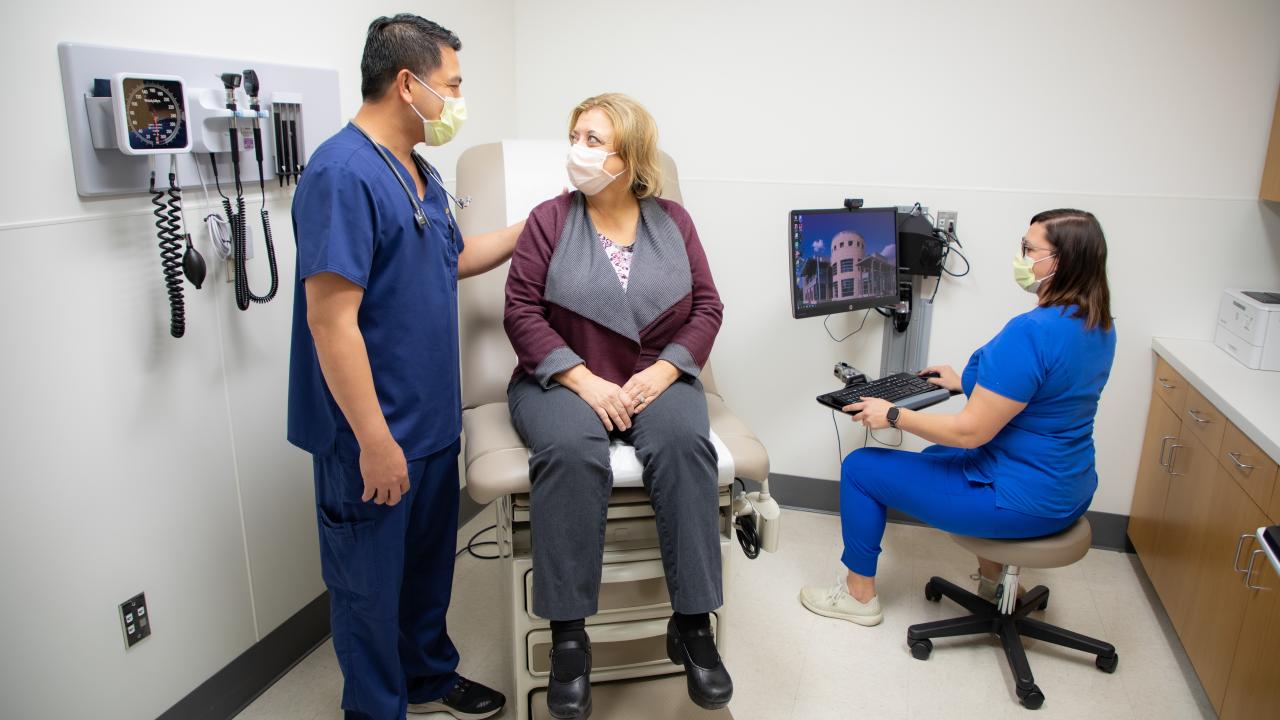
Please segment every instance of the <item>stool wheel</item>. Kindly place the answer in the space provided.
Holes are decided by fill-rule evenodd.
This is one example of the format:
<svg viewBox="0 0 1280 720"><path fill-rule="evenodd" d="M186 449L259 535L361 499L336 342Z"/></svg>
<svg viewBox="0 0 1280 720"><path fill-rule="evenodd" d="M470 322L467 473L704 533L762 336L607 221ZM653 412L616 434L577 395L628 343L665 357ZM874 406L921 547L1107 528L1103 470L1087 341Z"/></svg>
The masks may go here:
<svg viewBox="0 0 1280 720"><path fill-rule="evenodd" d="M942 597L941 591L936 587L932 581L926 582L925 591L925 598L931 602L939 602Z"/></svg>
<svg viewBox="0 0 1280 720"><path fill-rule="evenodd" d="M1044 704L1045 696L1037 686L1033 684L1025 690L1019 686L1016 691L1022 705L1028 709L1034 710L1039 708Z"/></svg>
<svg viewBox="0 0 1280 720"><path fill-rule="evenodd" d="M1095 662L1097 668L1102 671L1109 674L1114 673L1118 664L1118 654L1113 654L1109 656L1098 655Z"/></svg>
<svg viewBox="0 0 1280 720"><path fill-rule="evenodd" d="M910 641L910 648L912 656L918 660L927 660L930 656L933 646L930 639L921 639L923 640Z"/></svg>
<svg viewBox="0 0 1280 720"><path fill-rule="evenodd" d="M1041 602L1037 608L1037 610L1042 612L1046 610L1050 601L1047 595L1042 602Z"/></svg>

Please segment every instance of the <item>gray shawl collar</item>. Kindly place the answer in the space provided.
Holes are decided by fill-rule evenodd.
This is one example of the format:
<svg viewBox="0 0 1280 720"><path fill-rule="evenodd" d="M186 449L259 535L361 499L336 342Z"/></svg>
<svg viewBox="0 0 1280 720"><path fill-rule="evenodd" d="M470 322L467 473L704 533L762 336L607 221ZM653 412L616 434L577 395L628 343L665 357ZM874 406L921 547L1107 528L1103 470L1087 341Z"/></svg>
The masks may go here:
<svg viewBox="0 0 1280 720"><path fill-rule="evenodd" d="M641 330L692 291L691 273L683 237L675 223L656 201L650 198L640 201L640 215L627 291L623 289L605 251L600 246L595 228L588 215L584 195L574 191L564 227L549 265L545 293L547 300L639 343Z"/></svg>

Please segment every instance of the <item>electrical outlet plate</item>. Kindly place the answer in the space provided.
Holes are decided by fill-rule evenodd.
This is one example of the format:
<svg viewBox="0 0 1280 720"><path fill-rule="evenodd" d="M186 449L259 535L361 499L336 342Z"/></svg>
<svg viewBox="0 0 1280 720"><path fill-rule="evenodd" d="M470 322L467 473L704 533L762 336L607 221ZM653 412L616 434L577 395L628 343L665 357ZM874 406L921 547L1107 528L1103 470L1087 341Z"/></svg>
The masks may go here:
<svg viewBox="0 0 1280 720"><path fill-rule="evenodd" d="M940 229L955 233L957 229L958 212L954 211L939 211L937 214L937 222L936 227Z"/></svg>
<svg viewBox="0 0 1280 720"><path fill-rule="evenodd" d="M122 629L125 635L126 647L130 648L151 634L151 619L146 606L145 593L140 593L119 606Z"/></svg>

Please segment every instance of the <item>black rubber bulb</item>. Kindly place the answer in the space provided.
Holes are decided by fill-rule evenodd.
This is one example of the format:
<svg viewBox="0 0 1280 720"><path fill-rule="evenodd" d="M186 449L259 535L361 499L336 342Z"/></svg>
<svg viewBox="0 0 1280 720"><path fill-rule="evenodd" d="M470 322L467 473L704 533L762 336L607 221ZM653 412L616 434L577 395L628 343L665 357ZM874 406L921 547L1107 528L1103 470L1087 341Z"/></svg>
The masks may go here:
<svg viewBox="0 0 1280 720"><path fill-rule="evenodd" d="M183 259L183 270L186 277L197 289L201 288L206 276L206 263L202 255L193 247L191 236L186 233L186 248Z"/></svg>

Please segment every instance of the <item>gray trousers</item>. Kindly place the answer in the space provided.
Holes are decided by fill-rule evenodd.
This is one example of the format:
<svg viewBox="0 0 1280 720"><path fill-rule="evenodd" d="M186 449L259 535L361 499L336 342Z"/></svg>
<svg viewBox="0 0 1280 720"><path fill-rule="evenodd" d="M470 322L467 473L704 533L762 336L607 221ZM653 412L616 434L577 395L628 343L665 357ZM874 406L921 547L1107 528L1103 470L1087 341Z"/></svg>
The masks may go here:
<svg viewBox="0 0 1280 720"><path fill-rule="evenodd" d="M592 409L574 393L559 384L546 391L529 377L521 377L507 389L514 426L532 451L530 456L534 613L549 620L575 620L596 614L601 577L607 506L613 483L609 455L610 435ZM634 418L631 430L613 434L632 444L644 468L643 479L654 510L668 591L675 611L688 614L710 612L722 604L716 451L709 439L709 421L703 386L695 379L683 376Z"/></svg>

